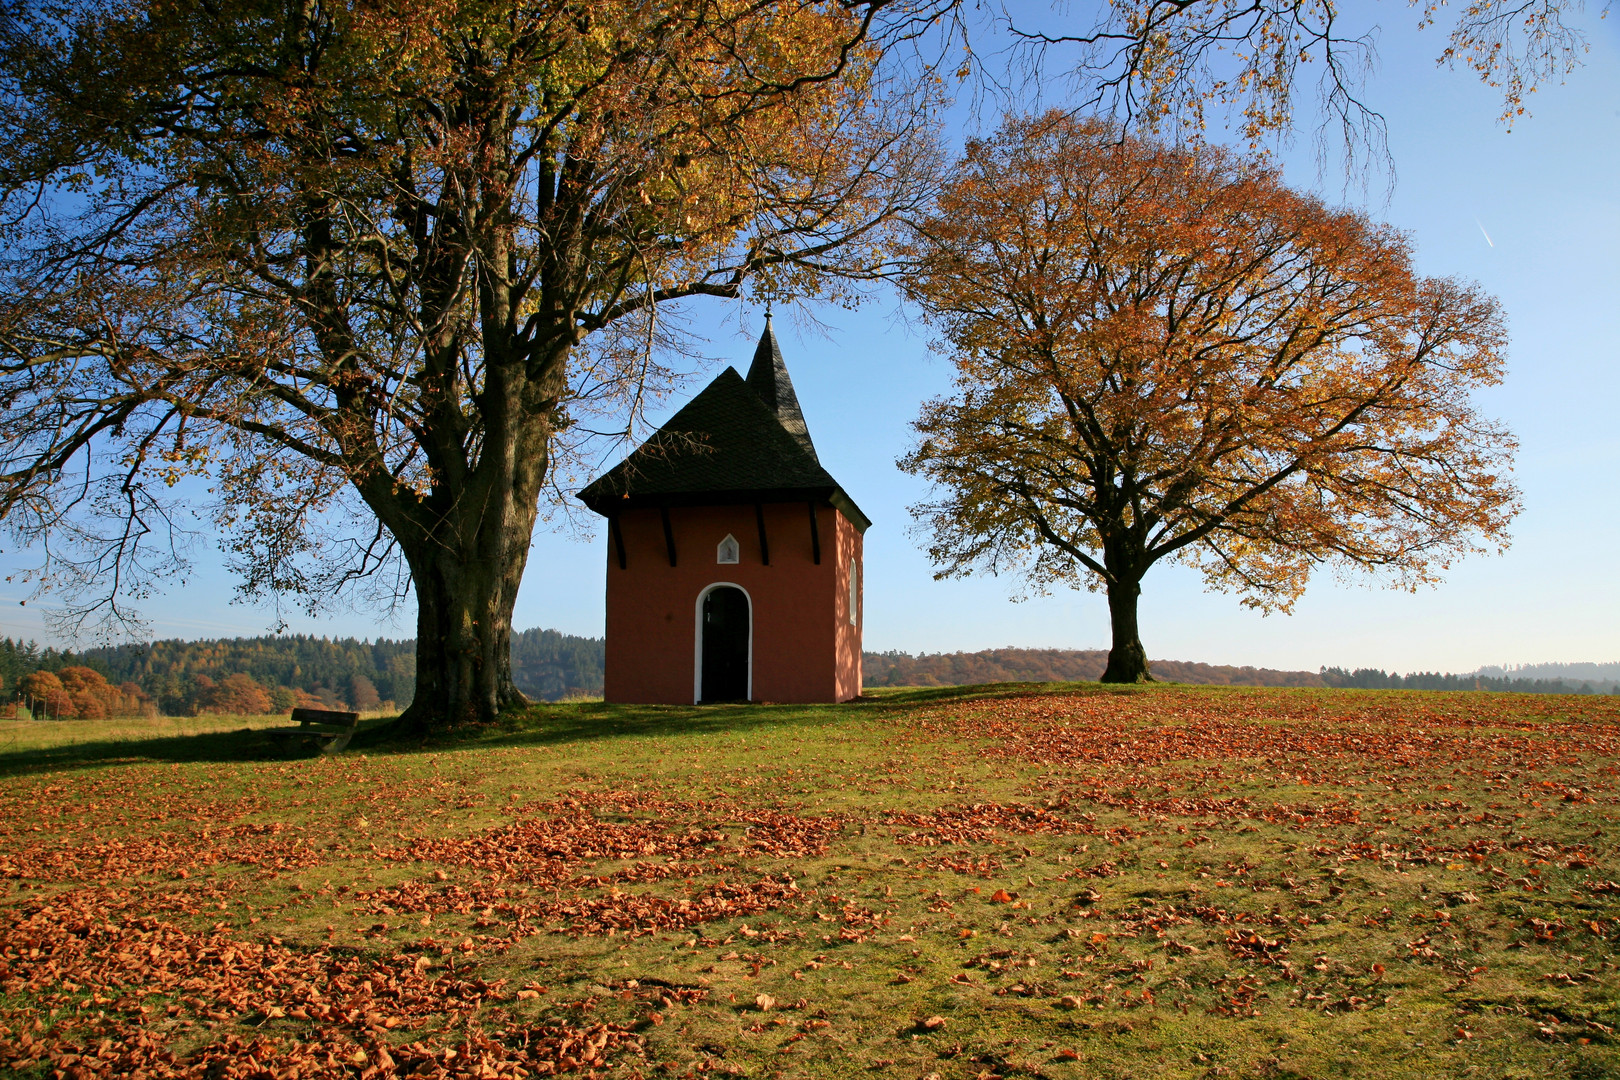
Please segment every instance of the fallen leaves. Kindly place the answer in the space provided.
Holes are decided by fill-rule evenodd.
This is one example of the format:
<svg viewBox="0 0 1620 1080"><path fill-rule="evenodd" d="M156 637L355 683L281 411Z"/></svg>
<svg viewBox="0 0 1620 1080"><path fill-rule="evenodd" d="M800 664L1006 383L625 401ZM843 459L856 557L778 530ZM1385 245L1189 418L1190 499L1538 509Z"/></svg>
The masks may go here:
<svg viewBox="0 0 1620 1080"><path fill-rule="evenodd" d="M1026 805L1004 805L997 803L976 803L968 805L944 807L929 813L890 812L883 817L884 824L909 831L895 833L895 844L929 847L983 843L995 840L1003 833L1029 835L1041 833L1057 834L1086 833L1094 831L1088 823L1063 816L1046 807Z"/></svg>
<svg viewBox="0 0 1620 1080"><path fill-rule="evenodd" d="M668 929L682 929L721 919L769 911L800 899L800 891L793 879L765 877L753 882L720 882L698 890L685 897L625 893L614 890L608 895L547 904L535 909L541 917L566 919L566 931L575 934L603 934L626 933L634 937Z"/></svg>
<svg viewBox="0 0 1620 1080"><path fill-rule="evenodd" d="M324 858L300 827L271 823L237 825L192 836L167 835L124 839L110 839L60 846L41 840L0 853L0 877L52 883L76 881L109 884L122 883L151 875L187 879L198 869L228 863L279 873L316 867Z"/></svg>
<svg viewBox="0 0 1620 1080"><path fill-rule="evenodd" d="M582 864L606 860L633 860L645 858L687 860L715 853L727 834L710 829L670 830L654 820L626 823L603 821L586 808L576 808L549 817L524 819L472 837L419 840L406 847L379 849L375 854L386 860L408 863L429 861L472 868L509 879L544 884L561 884Z"/></svg>
<svg viewBox="0 0 1620 1080"><path fill-rule="evenodd" d="M1413 695L1327 695L1258 691L1217 694L1116 695L1104 692L1007 694L976 702L940 704L907 715L908 730L947 733L952 740L985 739L983 754L1069 768L1105 766L1115 778L1142 767L1194 761L1258 761L1301 782L1336 782L1366 776L1369 769L1425 769L1462 764L1487 772L1548 761L1574 761L1579 754L1620 757L1620 703L1597 698L1581 704L1586 717L1570 720L1566 703L1551 696L1453 695L1437 707L1432 697ZM1139 807L1146 813L1227 814L1247 810L1243 805L1148 800ZM1589 797L1574 786L1553 784L1548 797Z"/></svg>
<svg viewBox="0 0 1620 1080"><path fill-rule="evenodd" d="M529 1077L568 1073L719 1076L774 1069L786 1055L853 1033L838 1000L862 994L894 1010L903 1040L922 1039L959 1075L1033 1073L1036 1060L1079 1061L1074 1032L1110 1034L1192 1013L1200 1024L1310 1021L1385 1007L1390 998L1439 1002L1427 1039L1466 1029L1478 1051L1515 1023L1521 1044L1611 1046L1604 1018L1579 1003L1605 993L1620 916L1620 878L1606 824L1616 804L1614 705L1595 701L1579 723L1536 701L1517 719L1487 699L1477 713L1396 695L1153 692L1129 695L1024 695L908 711L928 724L898 740L880 724L869 758L834 768L744 764L715 770L708 797L570 773L567 792L532 797L500 773L497 755L455 777L410 781L412 762L313 761L280 779L247 763L235 788L199 769L196 792L161 792L150 814L135 780L98 774L23 783L1 795L0 1068L79 1076L260 1078ZM1016 1009L1052 1041L1016 1063L984 1047L984 1008ZM1503 987L1543 1006L1517 1019L1471 1002ZM745 1039L697 1043L691 1033L718 1020ZM137 764L127 777L170 784L167 769ZM60 808L87 799L86 828ZM304 816L265 803L271 789Z"/></svg>
<svg viewBox="0 0 1620 1080"><path fill-rule="evenodd" d="M243 940L219 926L201 933L164 920L132 913L145 907L138 892L81 891L0 909L0 989L64 1012L45 1035L0 1044L0 1062L17 1067L46 1063L68 1078L143 1074L155 1077L285 1075L292 1069L323 1076L336 1063L374 1063L388 1076L396 1069L446 1076L496 1076L545 1075L601 1065L613 1054L640 1046L640 1038L627 1028L601 1024L578 1029L559 1026L471 1034L458 1046L379 1043L377 1033L418 1028L449 1013L471 1016L503 994L501 983L430 972L403 954L374 959L325 949L301 950L271 941ZM188 1059L175 1056L164 1041L144 1028L154 998L171 1001L165 1013L172 1023L306 1022L318 1025L316 1038L243 1037L229 1032ZM13 1009L6 1009L8 1025L17 1019Z"/></svg>
<svg viewBox="0 0 1620 1080"><path fill-rule="evenodd" d="M138 1075L160 1079L201 1077L246 1080L269 1076L332 1077L431 1077L437 1080L515 1080L530 1076L549 1076L605 1067L617 1054L640 1051L643 1037L619 1025L597 1024L581 1027L558 1025L485 1031L477 1028L451 1044L408 1043L403 1045L333 1034L294 1039L228 1033L189 1056L175 1055L160 1040L140 1031L124 1039L103 1039L91 1046L62 1048L28 1061L47 1061L63 1077L82 1078Z"/></svg>

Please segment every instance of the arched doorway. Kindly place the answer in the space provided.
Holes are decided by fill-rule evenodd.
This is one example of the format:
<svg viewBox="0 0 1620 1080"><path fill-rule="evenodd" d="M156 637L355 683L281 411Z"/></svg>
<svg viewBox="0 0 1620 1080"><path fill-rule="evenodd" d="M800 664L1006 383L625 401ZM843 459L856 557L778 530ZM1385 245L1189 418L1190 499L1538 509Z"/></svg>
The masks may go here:
<svg viewBox="0 0 1620 1080"><path fill-rule="evenodd" d="M699 643L698 700L703 703L749 700L750 686L751 616L749 596L739 587L723 584L711 586L700 598L698 617Z"/></svg>

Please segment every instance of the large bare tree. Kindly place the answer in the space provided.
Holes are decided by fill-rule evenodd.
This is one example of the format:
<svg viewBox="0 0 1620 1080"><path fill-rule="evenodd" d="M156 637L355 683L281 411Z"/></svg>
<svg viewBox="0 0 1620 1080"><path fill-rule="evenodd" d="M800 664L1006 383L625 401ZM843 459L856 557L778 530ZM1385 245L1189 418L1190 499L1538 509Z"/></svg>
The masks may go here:
<svg viewBox="0 0 1620 1080"><path fill-rule="evenodd" d="M813 293L882 268L889 222L924 199L930 141L918 93L885 80L884 51L922 31L933 11L910 0L349 0L244 0L71 0L63 5L8 6L0 33L0 213L0 514L16 540L44 554L39 580L63 591L70 620L109 626L176 567L172 494L205 482L248 594L294 593L318 602L400 560L418 611L418 686L408 719L424 728L486 717L522 699L510 680L509 625L541 497L561 439L593 402L633 411L662 325L658 306L694 296L737 297L753 281L780 295Z"/></svg>
<svg viewBox="0 0 1620 1080"><path fill-rule="evenodd" d="M1518 496L1507 475L1514 443L1506 431L1475 413L1470 392L1500 381L1506 337L1498 304L1471 284L1415 274L1408 239L1393 230L1291 190L1260 162L1203 145L1178 148L1121 133L1111 124L1054 114L1009 122L992 138L972 142L913 244L917 271L907 284L958 371L954 395L926 403L915 425L920 442L900 465L936 483L941 498L914 508L942 577L983 569L1023 571L1038 588L1069 583L1107 591L1113 643L1103 681L1133 682L1149 677L1136 616L1143 577L1160 561L1183 561L1261 609L1290 607L1317 566L1361 567L1408 586L1432 580L1459 554L1503 542Z"/></svg>

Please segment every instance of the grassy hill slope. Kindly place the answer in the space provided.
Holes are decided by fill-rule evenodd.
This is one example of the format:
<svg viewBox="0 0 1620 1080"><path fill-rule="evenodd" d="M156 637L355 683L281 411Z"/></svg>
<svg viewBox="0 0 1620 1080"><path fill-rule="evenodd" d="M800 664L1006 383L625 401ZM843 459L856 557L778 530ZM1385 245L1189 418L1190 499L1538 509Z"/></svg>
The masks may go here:
<svg viewBox="0 0 1620 1080"><path fill-rule="evenodd" d="M1024 649L1004 648L971 653L907 654L902 652L866 653L863 657L865 686L930 686L969 685L1002 682L1095 681L1106 669L1107 650ZM1150 666L1157 680L1197 685L1228 685L1318 687L1326 685L1319 673L1162 660L1154 660Z"/></svg>
<svg viewBox="0 0 1620 1080"><path fill-rule="evenodd" d="M1616 852L1620 703L1612 698L1089 685L886 692L848 706L663 708L550 705L460 739L425 746L374 740L333 758L291 756L254 733L215 732L0 751L0 1069L19 1075L222 1075L391 1076L868 1077L1596 1077L1619 1075L1620 852Z"/></svg>

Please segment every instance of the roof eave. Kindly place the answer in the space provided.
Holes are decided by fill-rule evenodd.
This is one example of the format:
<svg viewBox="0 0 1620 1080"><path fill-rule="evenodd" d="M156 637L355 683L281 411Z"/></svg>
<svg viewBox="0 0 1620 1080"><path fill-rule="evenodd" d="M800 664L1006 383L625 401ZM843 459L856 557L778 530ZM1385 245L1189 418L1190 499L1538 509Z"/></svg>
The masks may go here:
<svg viewBox="0 0 1620 1080"><path fill-rule="evenodd" d="M844 515L856 528L858 533L863 534L871 527L871 521L842 488L835 488L828 501Z"/></svg>
<svg viewBox="0 0 1620 1080"><path fill-rule="evenodd" d="M723 491L679 492L640 495L632 494L616 498L599 494L578 496L588 508L602 516L610 518L626 510L703 506L764 504L769 503L810 502L831 506L838 510L863 534L870 528L871 521L840 486L817 486L800 488L739 489Z"/></svg>

